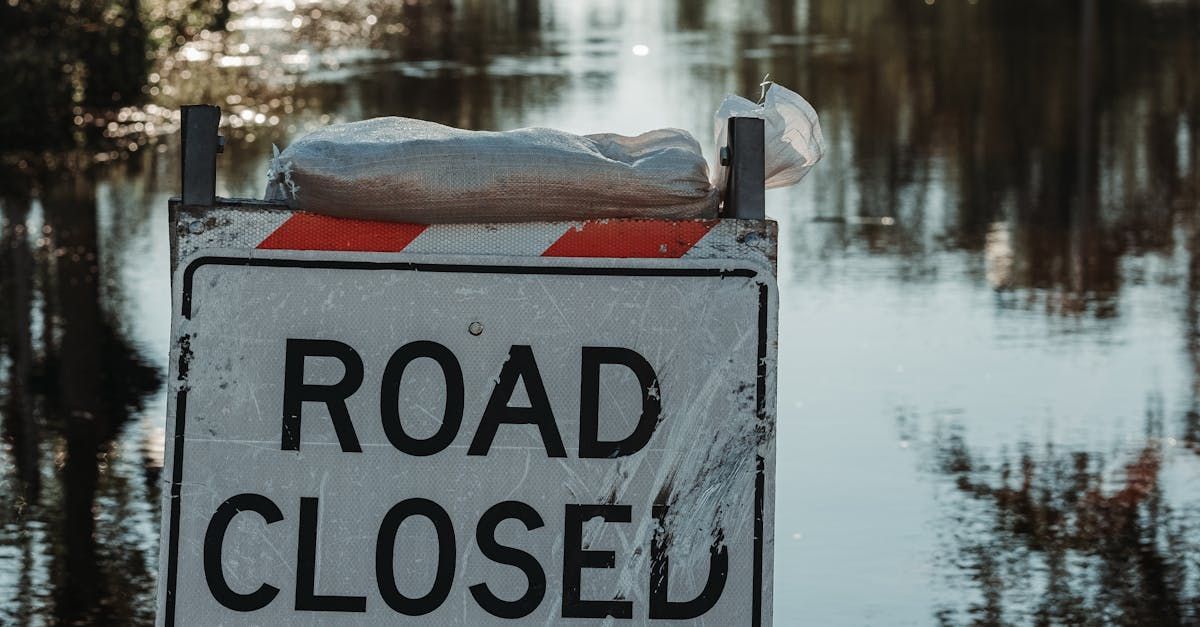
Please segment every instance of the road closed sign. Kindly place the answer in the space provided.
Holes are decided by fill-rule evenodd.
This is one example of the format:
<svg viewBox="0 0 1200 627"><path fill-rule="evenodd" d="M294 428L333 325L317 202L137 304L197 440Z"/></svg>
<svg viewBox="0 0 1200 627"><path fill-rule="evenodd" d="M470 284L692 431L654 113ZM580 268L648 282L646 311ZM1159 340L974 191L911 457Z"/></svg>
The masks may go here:
<svg viewBox="0 0 1200 627"><path fill-rule="evenodd" d="M236 208L225 219L180 215L173 284L175 316L159 604L159 624L371 625L398 622L445 625L524 624L664 624L757 625L770 623L774 480L775 280L763 255L739 254L737 245L710 247L706 258L655 245L656 258L506 254L505 230L536 227L460 227L424 252L410 233L404 245L309 245L303 250L240 243ZM471 228L493 236L472 239L479 256L452 249Z"/></svg>

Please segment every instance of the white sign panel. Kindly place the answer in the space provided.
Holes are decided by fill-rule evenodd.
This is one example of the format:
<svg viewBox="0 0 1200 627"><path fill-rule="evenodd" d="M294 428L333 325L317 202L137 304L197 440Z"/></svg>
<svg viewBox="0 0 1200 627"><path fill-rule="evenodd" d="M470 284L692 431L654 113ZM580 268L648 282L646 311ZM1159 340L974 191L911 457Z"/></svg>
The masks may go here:
<svg viewBox="0 0 1200 627"><path fill-rule="evenodd" d="M169 494L165 498L160 624L372 625L406 620L423 624L662 624L757 625L770 623L774 452L775 286L771 271L756 263L721 260L585 260L237 250L205 253L180 263L175 279L175 366L168 443Z"/></svg>

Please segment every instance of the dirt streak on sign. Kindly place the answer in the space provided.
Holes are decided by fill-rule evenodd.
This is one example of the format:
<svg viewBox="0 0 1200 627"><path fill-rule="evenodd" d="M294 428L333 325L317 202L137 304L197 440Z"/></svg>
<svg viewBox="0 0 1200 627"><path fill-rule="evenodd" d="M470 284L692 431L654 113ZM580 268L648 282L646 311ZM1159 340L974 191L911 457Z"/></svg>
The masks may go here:
<svg viewBox="0 0 1200 627"><path fill-rule="evenodd" d="M522 621L541 624L571 622L769 624L774 450L775 297L772 270L757 261L537 259L225 249L202 251L179 263L174 281L176 354L168 451L170 494L165 495L161 623L366 624L415 617L426 623L470 625Z"/></svg>

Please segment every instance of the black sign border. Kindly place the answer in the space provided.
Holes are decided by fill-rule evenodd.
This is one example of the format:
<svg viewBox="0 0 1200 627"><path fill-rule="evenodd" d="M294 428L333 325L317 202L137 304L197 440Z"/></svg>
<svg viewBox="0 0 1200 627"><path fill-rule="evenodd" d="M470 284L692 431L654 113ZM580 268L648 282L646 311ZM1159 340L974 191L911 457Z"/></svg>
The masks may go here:
<svg viewBox="0 0 1200 627"><path fill-rule="evenodd" d="M420 262L296 259L251 257L205 256L192 260L184 270L182 280L181 315L190 321L192 314L192 292L195 272L204 265L322 269L380 270L481 274L525 274L548 275L690 277L745 278L755 280L759 286L756 391L756 412L760 440L768 433L766 422L767 349L769 316L769 284L759 279L756 270L740 268L610 268L594 266L540 266L424 263ZM178 575L178 536L181 513L181 494L186 414L187 384L177 392L175 429L172 441L173 453L170 517L168 535L168 558L164 626L175 627L176 584ZM756 454L756 476L755 480L752 627L758 627L762 624L765 481L765 460L761 454ZM182 380L186 380L191 354L186 345L181 347L177 376Z"/></svg>

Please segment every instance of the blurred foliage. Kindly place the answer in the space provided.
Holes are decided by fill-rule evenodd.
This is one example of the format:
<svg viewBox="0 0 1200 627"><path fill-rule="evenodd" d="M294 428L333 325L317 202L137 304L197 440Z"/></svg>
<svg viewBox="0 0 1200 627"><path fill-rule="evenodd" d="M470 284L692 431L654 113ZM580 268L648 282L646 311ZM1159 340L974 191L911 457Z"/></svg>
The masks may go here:
<svg viewBox="0 0 1200 627"><path fill-rule="evenodd" d="M6 78L0 84L0 147L6 153L44 153L98 145L113 111L143 104L151 93L150 73L156 61L207 29L224 27L229 18L228 0L158 1L143 5L142 0L12 0L0 4L0 74Z"/></svg>

